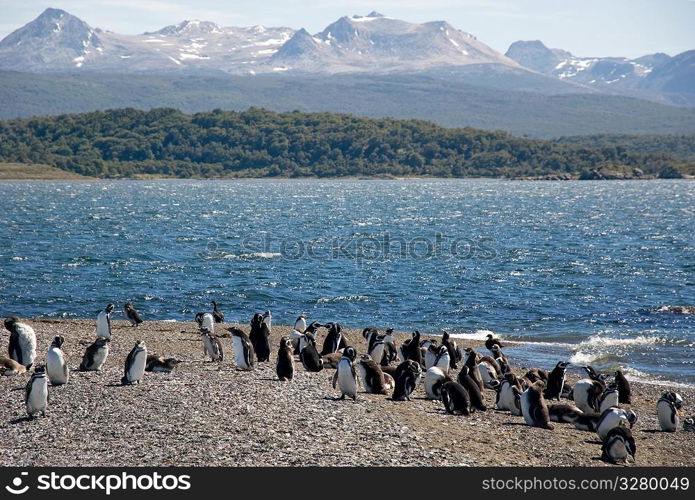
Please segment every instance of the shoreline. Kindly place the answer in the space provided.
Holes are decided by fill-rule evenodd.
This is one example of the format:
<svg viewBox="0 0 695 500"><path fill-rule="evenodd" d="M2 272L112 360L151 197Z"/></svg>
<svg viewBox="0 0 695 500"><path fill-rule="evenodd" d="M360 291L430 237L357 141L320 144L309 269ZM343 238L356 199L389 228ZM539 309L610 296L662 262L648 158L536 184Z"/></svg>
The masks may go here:
<svg viewBox="0 0 695 500"><path fill-rule="evenodd" d="M28 376L0 377L0 388L8 402L0 408L0 426L9 444L0 461L1 465L28 466L73 466L107 463L113 466L140 465L222 465L339 466L430 465L434 459L438 465L591 466L610 466L599 459L601 446L595 433L580 431L569 424L556 424L553 431L525 426L522 418L491 409L467 417L446 415L441 402L426 400L420 385L409 402L392 402L385 396L359 393L357 402L334 400L338 394L331 388L332 368L308 374L297 361L294 381L280 383L274 374L279 338L289 334L289 327L274 325L271 340L271 363L260 363L252 373L235 370L230 338L222 338L225 358L222 363L203 362L202 344L193 322L149 321L134 329L121 320L114 320L111 352L101 372L80 372L75 370L87 345L94 340L94 320L37 319L24 321L33 326L38 338L37 363L41 363L54 335L65 336L64 348L71 371L68 385L50 388L51 398L47 417L28 421L25 416L22 390ZM633 385L633 408L640 417L633 433L637 442L637 465L695 466L695 457L691 454L692 435L679 429L676 433L657 432L655 405L663 389L637 382ZM150 351L184 360L171 374L146 373L142 384L126 387L118 385L126 356L136 339L144 339ZM360 330L346 329L344 333L360 354L367 350ZM695 389L679 389L688 415L693 413ZM480 340L456 339L459 346L481 348ZM494 405L494 391L485 390L487 406ZM0 336L0 349L6 352L8 332ZM520 370L509 348L510 361L517 374ZM323 328L316 339L321 346L326 335ZM248 332L248 324L234 325ZM397 335L400 344L404 334Z"/></svg>

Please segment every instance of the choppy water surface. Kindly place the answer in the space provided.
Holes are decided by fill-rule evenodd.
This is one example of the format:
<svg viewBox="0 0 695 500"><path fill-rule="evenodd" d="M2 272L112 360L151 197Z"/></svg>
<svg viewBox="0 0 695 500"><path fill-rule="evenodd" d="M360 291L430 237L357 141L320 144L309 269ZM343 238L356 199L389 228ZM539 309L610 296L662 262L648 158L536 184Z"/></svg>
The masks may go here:
<svg viewBox="0 0 695 500"><path fill-rule="evenodd" d="M528 343L509 351L524 363L550 367L560 359L603 367L629 366L633 376L649 376L695 384L695 316L657 311L661 305L695 305L695 182L689 181L573 182L522 182L489 180L337 181L288 181L24 182L0 183L0 287L0 315L63 317L92 317L109 302L133 301L147 319L189 320L215 298L230 320L248 321L254 311L272 309L275 324L291 324L300 311L319 321L339 321L351 327L376 326L437 333L443 328L470 337L484 338L485 330Z"/></svg>

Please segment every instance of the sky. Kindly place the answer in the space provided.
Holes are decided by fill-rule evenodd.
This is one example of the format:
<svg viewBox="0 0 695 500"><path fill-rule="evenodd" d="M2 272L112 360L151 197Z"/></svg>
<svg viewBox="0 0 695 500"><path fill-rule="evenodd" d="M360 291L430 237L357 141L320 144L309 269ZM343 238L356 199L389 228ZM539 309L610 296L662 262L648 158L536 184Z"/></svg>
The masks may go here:
<svg viewBox="0 0 695 500"><path fill-rule="evenodd" d="M343 15L365 15L374 10L388 16L411 22L446 20L457 28L473 34L480 40L503 53L516 40L541 40L549 47L565 49L579 56L614 56L635 57L656 52L663 52L672 55L695 48L695 0L353 0L233 0L21 0L0 0L0 38L31 21L47 7L60 8L80 18L92 26L124 34L133 34L151 31L189 19L209 20L224 26L246 26L253 25L303 27L314 34Z"/></svg>

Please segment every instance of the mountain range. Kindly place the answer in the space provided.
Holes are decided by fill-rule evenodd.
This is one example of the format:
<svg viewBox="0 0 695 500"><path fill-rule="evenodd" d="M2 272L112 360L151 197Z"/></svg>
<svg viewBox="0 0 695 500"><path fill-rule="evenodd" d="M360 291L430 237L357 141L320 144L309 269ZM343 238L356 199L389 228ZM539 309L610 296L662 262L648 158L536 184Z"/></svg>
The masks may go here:
<svg viewBox="0 0 695 500"><path fill-rule="evenodd" d="M212 106L235 110L255 105L279 109L362 112L361 102L368 100L367 116L421 117L447 125L471 125L498 128L521 134L547 136L554 131L572 134L591 133L637 133L692 132L695 128L695 109L676 111L672 106L695 107L695 50L676 55L654 54L636 58L579 58L564 50L547 48L541 41L516 41L504 55L471 35L442 20L418 24L387 17L375 12L362 16L342 17L317 33L286 27L224 27L209 21L189 20L139 35L125 35L94 27L63 10L48 8L32 21L0 40L0 99L8 105L0 108L0 118L133 106L145 109L180 104L185 111L202 111ZM332 95L340 88L339 102L322 97Z"/></svg>

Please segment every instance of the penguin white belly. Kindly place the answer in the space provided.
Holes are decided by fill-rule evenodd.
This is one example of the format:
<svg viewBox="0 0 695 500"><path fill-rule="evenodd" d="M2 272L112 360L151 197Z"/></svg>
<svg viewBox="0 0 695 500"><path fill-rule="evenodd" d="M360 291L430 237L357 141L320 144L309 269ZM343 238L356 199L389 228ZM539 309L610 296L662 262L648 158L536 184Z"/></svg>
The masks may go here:
<svg viewBox="0 0 695 500"><path fill-rule="evenodd" d="M27 413L31 415L46 411L48 403L48 398L47 377L38 377L33 381L29 397L26 404Z"/></svg>
<svg viewBox="0 0 695 500"><path fill-rule="evenodd" d="M497 407L501 410L507 410L512 411L515 407L515 396L511 385L506 380L502 382L502 386L500 390L500 395Z"/></svg>
<svg viewBox="0 0 695 500"><path fill-rule="evenodd" d="M343 395L346 395L354 399L357 394L357 381L352 372L350 360L346 359L342 359L338 364L337 373L337 377L338 387Z"/></svg>
<svg viewBox="0 0 695 500"><path fill-rule="evenodd" d="M520 398L521 402L521 406L522 414L526 423L530 426L534 426L534 421L531 415L530 411L531 407L530 394L528 389L522 393Z"/></svg>
<svg viewBox="0 0 695 500"><path fill-rule="evenodd" d="M445 378L444 371L435 366L428 369L425 376L425 381L424 386L427 399L440 400L440 395L436 394L435 395L434 386L436 384Z"/></svg>
<svg viewBox="0 0 695 500"><path fill-rule="evenodd" d="M667 401L659 401L657 404L657 412L660 425L662 431L672 432L677 430L680 420L678 414Z"/></svg>
<svg viewBox="0 0 695 500"><path fill-rule="evenodd" d="M32 366L36 357L36 337L35 332L31 326L24 324L17 324L16 327L18 335L18 341L20 349L22 353L23 363L26 366Z"/></svg>
<svg viewBox="0 0 695 500"><path fill-rule="evenodd" d="M601 440L605 439L611 429L623 425L628 428L630 427L629 421L627 419L623 410L618 410L616 409L602 417L597 429L597 433Z"/></svg>
<svg viewBox="0 0 695 500"><path fill-rule="evenodd" d="M48 350L46 361L46 372L50 380L52 385L59 385L67 383L68 379L68 372L63 353L59 348L53 348L53 347Z"/></svg>
<svg viewBox="0 0 695 500"><path fill-rule="evenodd" d="M489 389L493 388L492 387L491 382L496 380L496 371L485 362L481 362L478 366L483 382L484 386Z"/></svg>
<svg viewBox="0 0 695 500"><path fill-rule="evenodd" d="M385 344L381 342L377 343L369 353L370 357L376 362L374 363L380 364L383 358L384 348L385 348Z"/></svg>
<svg viewBox="0 0 695 500"><path fill-rule="evenodd" d="M438 368L444 372L444 373L448 373L449 372L450 364L450 359L448 355L444 356L440 356L439 359L434 366Z"/></svg>
<svg viewBox="0 0 695 500"><path fill-rule="evenodd" d="M233 348L235 355L235 360L237 367L246 370L250 368L247 363L245 358L243 342L241 337L237 336L233 336Z"/></svg>
<svg viewBox="0 0 695 500"><path fill-rule="evenodd" d="M599 414L600 414L609 409L613 407L619 407L619 394L617 390L616 391L612 391L603 398L600 405Z"/></svg>
<svg viewBox="0 0 695 500"><path fill-rule="evenodd" d="M615 439L609 444L608 454L613 460L618 461L627 461L629 454L623 439Z"/></svg>
<svg viewBox="0 0 695 500"><path fill-rule="evenodd" d="M573 392L573 396L575 404L582 412L590 414L595 414L595 409L589 405L588 398L589 391L592 386L592 381L584 379L577 382L574 386Z"/></svg>
<svg viewBox="0 0 695 500"><path fill-rule="evenodd" d="M139 381L143 379L145 370L147 354L146 350L141 350L136 353L135 358L132 363L128 370L128 375L127 377L129 382Z"/></svg>

